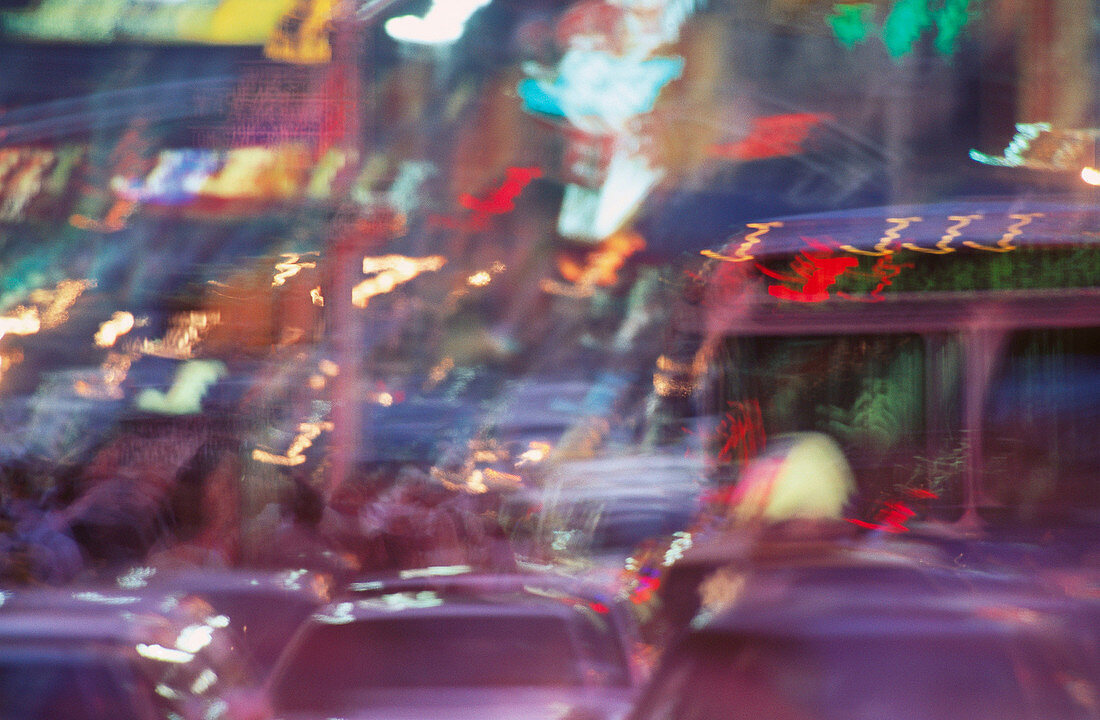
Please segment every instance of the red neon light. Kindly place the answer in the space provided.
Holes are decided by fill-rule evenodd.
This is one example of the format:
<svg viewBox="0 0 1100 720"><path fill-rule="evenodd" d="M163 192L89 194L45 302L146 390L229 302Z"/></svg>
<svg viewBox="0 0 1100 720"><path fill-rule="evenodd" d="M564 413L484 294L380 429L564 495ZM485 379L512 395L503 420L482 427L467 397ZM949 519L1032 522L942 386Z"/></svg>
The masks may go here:
<svg viewBox="0 0 1100 720"><path fill-rule="evenodd" d="M848 522L868 529L877 530L893 533L902 533L910 531L906 524L916 513L912 509L902 502L887 502L874 518L875 522L870 522L849 518ZM909 488L905 490L905 494L915 499L934 499L940 496L929 490L917 488Z"/></svg>
<svg viewBox="0 0 1100 720"><path fill-rule="evenodd" d="M792 113L754 118L751 123L749 135L740 141L715 145L710 150L711 155L717 157L745 161L787 156L801 153L811 130L816 126L832 120L832 116L825 114L803 113Z"/></svg>
<svg viewBox="0 0 1100 720"><path fill-rule="evenodd" d="M724 438L723 445L718 454L718 459L723 462L730 462L736 452L739 460L743 462L755 456L766 440L760 407L757 399L746 402L728 403L731 408L726 414L719 426L717 431L719 438Z"/></svg>
<svg viewBox="0 0 1100 720"><path fill-rule="evenodd" d="M915 267L913 263L894 264L891 255L878 257L871 271L871 276L879 279L878 283L867 298L856 297L843 292L837 292L838 296L848 299L864 302L877 302L885 300L881 293L886 286L892 285L892 279L901 273L902 269Z"/></svg>
<svg viewBox="0 0 1100 720"><path fill-rule="evenodd" d="M849 522L865 528L893 533L902 533L910 531L905 524L910 518L914 516L915 512L901 502L886 503L885 508L876 515L876 522L870 522L849 518Z"/></svg>
<svg viewBox="0 0 1100 720"><path fill-rule="evenodd" d="M483 199L464 192L457 200L461 206L471 211L465 218L439 217L432 218L434 222L450 229L462 229L481 230L486 228L490 217L510 212L515 209L514 201L529 183L543 174L540 167L515 167L507 169L505 179L499 187L493 190Z"/></svg>
<svg viewBox="0 0 1100 720"><path fill-rule="evenodd" d="M823 302L829 298L828 288L835 284L838 277L850 269L858 266L859 260L854 257L831 257L831 249L811 238L803 237L804 241L813 248L813 252L802 251L792 262L791 266L794 276L785 275L772 271L757 263L756 267L765 275L784 282L797 284L801 287L796 290L783 285L769 285L768 293L777 298L799 302Z"/></svg>

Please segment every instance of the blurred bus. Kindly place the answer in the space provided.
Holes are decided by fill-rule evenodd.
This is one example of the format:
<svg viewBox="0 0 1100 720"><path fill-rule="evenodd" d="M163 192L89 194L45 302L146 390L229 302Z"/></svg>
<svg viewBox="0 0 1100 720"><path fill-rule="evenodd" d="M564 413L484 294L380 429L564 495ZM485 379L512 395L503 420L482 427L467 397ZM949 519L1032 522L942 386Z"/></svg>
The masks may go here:
<svg viewBox="0 0 1100 720"><path fill-rule="evenodd" d="M732 474L778 434L811 431L826 433L839 443L852 465L859 491L850 519L867 527L904 532L908 520L924 518L980 524L1088 520L1100 511L1100 444L1092 440L1100 403L1100 219L1096 207L1069 202L994 199L816 214L748 224L717 250L704 252L700 272L689 272L678 324L686 341L660 360L655 379L656 393L702 417L709 459Z"/></svg>

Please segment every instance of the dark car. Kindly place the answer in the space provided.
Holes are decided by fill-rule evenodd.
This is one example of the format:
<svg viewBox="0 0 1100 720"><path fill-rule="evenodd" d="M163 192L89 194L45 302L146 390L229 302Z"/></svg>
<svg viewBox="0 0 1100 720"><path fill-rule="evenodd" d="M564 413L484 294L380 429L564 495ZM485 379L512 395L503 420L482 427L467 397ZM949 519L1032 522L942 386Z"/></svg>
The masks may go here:
<svg viewBox="0 0 1100 720"><path fill-rule="evenodd" d="M888 603L856 595L807 592L784 603L765 602L739 606L690 631L663 659L660 669L631 714L630 720L729 720L743 718L778 720L950 720L1036 720L1097 718L1100 714L1097 691L1100 675L1096 646L1071 603L1054 603L1026 592L904 598Z"/></svg>
<svg viewBox="0 0 1100 720"><path fill-rule="evenodd" d="M631 658L609 609L587 597L569 594L532 578L527 586L507 580L492 588L490 583L457 583L436 592L422 577L409 583L362 585L363 598L334 602L310 619L299 631L268 681L269 698L276 715L285 718L407 718L450 717L491 718L559 718L569 711L590 713L593 718L619 718L626 712L638 686Z"/></svg>
<svg viewBox="0 0 1100 720"><path fill-rule="evenodd" d="M254 679L228 626L228 619L199 599L179 596L143 597L137 594L52 589L8 594L0 611L0 717L9 720L213 720L241 717L246 708L263 708L252 703L256 696L250 686Z"/></svg>

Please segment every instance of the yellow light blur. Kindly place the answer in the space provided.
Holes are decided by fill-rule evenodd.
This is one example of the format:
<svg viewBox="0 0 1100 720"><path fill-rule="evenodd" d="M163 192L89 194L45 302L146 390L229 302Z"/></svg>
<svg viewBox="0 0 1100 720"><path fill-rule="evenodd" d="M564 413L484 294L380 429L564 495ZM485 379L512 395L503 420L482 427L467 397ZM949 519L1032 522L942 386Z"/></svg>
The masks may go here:
<svg viewBox="0 0 1100 720"><path fill-rule="evenodd" d="M279 466L296 466L305 462L306 458L304 454L307 449L312 446L313 441L324 431L330 431L334 430L334 424L328 420L321 422L307 422L299 424L299 433L292 442L285 455L279 455L266 450L255 448L252 453L252 458L257 461Z"/></svg>
<svg viewBox="0 0 1100 720"><path fill-rule="evenodd" d="M480 271L467 278L467 284L477 287L483 287L487 285L491 282L492 278L489 272L485 271Z"/></svg>
<svg viewBox="0 0 1100 720"><path fill-rule="evenodd" d="M339 366L334 362L323 358L318 364L318 369L324 374L330 377L335 377L339 372Z"/></svg>
<svg viewBox="0 0 1100 720"><path fill-rule="evenodd" d="M414 258L398 255L387 255L378 257L364 257L363 262L363 273L374 276L362 281L352 289L352 303L357 307L365 307L371 297L390 292L398 285L409 281L423 272L440 270L447 261L443 256L430 256L423 258Z"/></svg>
<svg viewBox="0 0 1100 720"><path fill-rule="evenodd" d="M488 487L484 481L484 473L479 469L474 469L467 477L465 483L467 490L475 494L482 494L488 492Z"/></svg>
<svg viewBox="0 0 1100 720"><path fill-rule="evenodd" d="M8 334L19 335L29 335L37 333L42 325L37 308L21 306L16 308L13 315L0 316L0 338Z"/></svg>
<svg viewBox="0 0 1100 720"><path fill-rule="evenodd" d="M89 281L83 280L64 280L59 283L54 290L37 289L30 294L31 301L40 306L45 306L41 318L41 325L46 329L58 326L68 319L68 311L84 291L93 284Z"/></svg>
<svg viewBox="0 0 1100 720"><path fill-rule="evenodd" d="M446 379L446 378L454 367L454 360L450 357L444 357L437 365L432 368L428 375L428 378L424 386L424 390L430 390Z"/></svg>
<svg viewBox="0 0 1100 720"><path fill-rule="evenodd" d="M551 445L541 442L533 441L529 443L529 449L520 454L516 465L521 466L530 463L536 463L540 462L550 455Z"/></svg>
<svg viewBox="0 0 1100 720"><path fill-rule="evenodd" d="M1096 186L1100 185L1100 171L1095 168L1086 166L1081 172L1081 178L1088 184Z"/></svg>
<svg viewBox="0 0 1100 720"><path fill-rule="evenodd" d="M320 287L319 286L310 290L310 295L312 303L316 306L320 307L324 307L324 299L321 293Z"/></svg>
<svg viewBox="0 0 1100 720"><path fill-rule="evenodd" d="M100 347L109 347L114 345L118 338L132 330L135 324L134 316L130 312L120 311L114 313L110 319L102 323L94 338L96 345Z"/></svg>
<svg viewBox="0 0 1100 720"><path fill-rule="evenodd" d="M124 394L121 387L127 376L135 356L111 352L100 367L98 381L93 384L83 380L77 380L74 384L74 391L82 397L104 399L121 399Z"/></svg>
<svg viewBox="0 0 1100 720"><path fill-rule="evenodd" d="M189 312L177 314L172 320L170 327L164 338L157 340L144 339L133 348L134 352L175 359L188 359L193 357L194 351L204 334L220 321L220 313Z"/></svg>

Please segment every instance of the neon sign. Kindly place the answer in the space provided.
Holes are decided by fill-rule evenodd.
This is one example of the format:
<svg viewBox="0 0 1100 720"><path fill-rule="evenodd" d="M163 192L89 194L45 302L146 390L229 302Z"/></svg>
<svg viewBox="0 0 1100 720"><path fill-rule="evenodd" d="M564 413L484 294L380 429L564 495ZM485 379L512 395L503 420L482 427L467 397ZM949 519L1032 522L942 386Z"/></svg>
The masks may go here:
<svg viewBox="0 0 1100 720"><path fill-rule="evenodd" d="M742 262L754 259L754 256L747 252L760 241L760 237L775 228L784 226L782 222L769 222L767 223L748 223L747 226L756 230L747 236L732 256L724 256L709 250L702 250L701 254L709 258L733 262Z"/></svg>
<svg viewBox="0 0 1100 720"><path fill-rule="evenodd" d="M838 296L848 299L865 302L878 302L884 300L882 293L883 289L892 284L893 278L900 274L903 269L915 267L913 263L907 263L895 264L891 255L886 255L877 258L871 271L871 276L878 279L878 283L870 292L867 298L857 297L844 292L837 292Z"/></svg>
<svg viewBox="0 0 1100 720"><path fill-rule="evenodd" d="M972 7L976 0L938 0L934 9L930 0L896 0L879 30L879 35L890 56L897 61L912 52L915 43L934 26L936 30L934 48L941 56L948 57L954 54L960 36L976 12ZM834 4L834 15L829 16L828 21L837 40L848 49L868 40L874 35L874 5L866 2Z"/></svg>
<svg viewBox="0 0 1100 720"><path fill-rule="evenodd" d="M821 302L829 298L828 288L835 284L838 277L850 269L858 266L858 259L851 257L832 257L828 247L809 238L802 239L811 246L814 252L801 251L790 266L794 275L784 275L770 270L759 264L755 264L758 270L768 276L786 283L798 284L800 289L793 289L784 285L770 285L767 292L775 298L809 303Z"/></svg>
<svg viewBox="0 0 1100 720"><path fill-rule="evenodd" d="M754 457L767 441L759 402L755 400L746 402L728 402L729 409L716 430L717 437L723 443L717 455L720 462L730 462L736 454L738 460L744 462Z"/></svg>
<svg viewBox="0 0 1100 720"><path fill-rule="evenodd" d="M1095 156L1096 141L1100 131L1096 129L1070 129L1054 128L1050 123L1039 122L1035 123L1017 123L1015 134L1001 156L993 156L974 149L969 150L969 157L977 162L996 167L1022 167L1030 169L1056 171L1076 170L1083 167L1082 176L1087 183L1089 174L1083 170L1095 170L1086 164Z"/></svg>
<svg viewBox="0 0 1100 720"><path fill-rule="evenodd" d="M953 222L932 248L922 247L910 241L901 242L901 232L915 223L923 222L924 218L919 216L886 218L889 227L871 250L862 250L850 244L842 244L838 248L849 253L865 256L881 257L896 253L895 244L905 249L926 254L945 255L955 251L951 244L962 236L962 230L978 220L984 220L986 216L981 214L951 215L947 219ZM751 250L762 241L761 237L773 229L784 226L782 222L775 221L766 223L749 223L745 226L753 230L740 243L731 256L710 250L703 250L699 253L707 258L728 262L741 262L756 259ZM1012 241L1022 234L1022 229L1038 218L1046 217L1044 213L1012 213L1007 216L1013 221L994 245L985 245L972 240L964 240L961 244L968 248L1000 253L1009 252L1017 248Z"/></svg>

